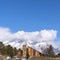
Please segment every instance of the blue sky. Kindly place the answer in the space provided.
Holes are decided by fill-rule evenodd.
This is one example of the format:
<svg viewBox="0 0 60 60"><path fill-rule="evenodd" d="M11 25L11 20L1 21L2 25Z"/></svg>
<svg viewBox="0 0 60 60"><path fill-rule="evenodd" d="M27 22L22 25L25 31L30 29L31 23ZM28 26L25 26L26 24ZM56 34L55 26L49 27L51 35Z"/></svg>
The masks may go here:
<svg viewBox="0 0 60 60"><path fill-rule="evenodd" d="M58 31L58 35L57 38L58 36L57 40L59 40L60 38L59 39L60 35L60 0L0 0L0 27L6 27L10 28L12 32L15 32L19 30L23 30L29 32L34 31L38 31L46 29L49 30L51 29L56 30Z"/></svg>

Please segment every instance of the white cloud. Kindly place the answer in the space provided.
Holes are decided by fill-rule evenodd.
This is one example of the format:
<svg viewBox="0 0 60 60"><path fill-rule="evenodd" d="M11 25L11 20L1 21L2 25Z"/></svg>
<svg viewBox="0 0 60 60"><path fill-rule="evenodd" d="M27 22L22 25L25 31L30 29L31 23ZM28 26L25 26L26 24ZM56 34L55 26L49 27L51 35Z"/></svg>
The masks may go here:
<svg viewBox="0 0 60 60"><path fill-rule="evenodd" d="M1 26L0 31L0 41L4 41L9 40L12 38L12 33L11 33L9 28L2 28Z"/></svg>
<svg viewBox="0 0 60 60"><path fill-rule="evenodd" d="M54 40L56 38L57 32L58 31L52 30L41 30L41 31L29 32L19 31L14 34L16 38L27 40L31 40L40 41L42 40L43 41L47 40L45 41Z"/></svg>
<svg viewBox="0 0 60 60"><path fill-rule="evenodd" d="M44 41L45 41L50 44L50 43L54 45L54 41L57 36L57 31L55 30L44 30L32 32L19 31L15 32L17 33L12 33L10 29L9 28L5 28L1 27L0 30L0 41L5 42L17 39L18 41L18 39L27 41L31 40L39 42Z"/></svg>

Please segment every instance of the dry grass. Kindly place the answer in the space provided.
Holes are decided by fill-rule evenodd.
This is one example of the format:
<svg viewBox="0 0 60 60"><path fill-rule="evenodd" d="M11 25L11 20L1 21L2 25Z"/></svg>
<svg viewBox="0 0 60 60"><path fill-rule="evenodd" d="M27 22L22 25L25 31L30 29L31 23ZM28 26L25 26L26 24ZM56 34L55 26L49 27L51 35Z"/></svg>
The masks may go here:
<svg viewBox="0 0 60 60"><path fill-rule="evenodd" d="M60 60L60 57L56 57L54 58L50 57L46 57L40 56L42 57L37 57L33 56L35 57L31 57L27 60ZM0 57L0 58L0 60L2 60L1 58L3 58L3 60L7 60L6 59L6 56L2 56L4 57ZM11 60L16 60L16 58L12 58Z"/></svg>
<svg viewBox="0 0 60 60"><path fill-rule="evenodd" d="M60 58L56 58L48 57L31 57L27 60L60 60Z"/></svg>

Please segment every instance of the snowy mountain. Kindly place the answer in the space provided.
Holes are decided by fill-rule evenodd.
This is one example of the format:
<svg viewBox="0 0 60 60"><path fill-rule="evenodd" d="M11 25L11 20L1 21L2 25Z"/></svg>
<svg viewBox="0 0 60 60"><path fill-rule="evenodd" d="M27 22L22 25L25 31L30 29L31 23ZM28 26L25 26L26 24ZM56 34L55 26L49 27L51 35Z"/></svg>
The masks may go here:
<svg viewBox="0 0 60 60"><path fill-rule="evenodd" d="M44 49L49 47L49 43L48 45L47 42L43 41L44 42L38 42L31 40L28 41L22 40L17 39L19 40L14 39L16 40L8 41L2 42L6 45L10 45L17 48L17 49L21 48L22 49L23 44L26 44L27 46L28 48L28 46L31 47L36 50L42 53L42 52ZM58 54L60 51L59 49L55 49L54 47L54 50L55 54Z"/></svg>
<svg viewBox="0 0 60 60"><path fill-rule="evenodd" d="M56 56L58 53L60 53L60 49L59 48L55 48L54 51Z"/></svg>

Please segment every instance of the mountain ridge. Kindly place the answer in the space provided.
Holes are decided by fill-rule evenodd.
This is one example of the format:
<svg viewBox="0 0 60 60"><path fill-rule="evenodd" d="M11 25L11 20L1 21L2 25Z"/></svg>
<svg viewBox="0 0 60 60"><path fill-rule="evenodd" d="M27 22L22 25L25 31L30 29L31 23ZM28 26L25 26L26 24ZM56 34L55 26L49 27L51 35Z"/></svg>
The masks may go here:
<svg viewBox="0 0 60 60"><path fill-rule="evenodd" d="M30 47L31 47L36 50L40 52L41 53L42 53L44 49L49 47L49 45L46 41L38 42L31 40L27 41L18 39L17 41L16 39L14 40L2 42L6 45L10 45L17 48L18 50L19 48L22 49L23 44L25 44ZM60 50L56 48L54 48L54 51L56 55L60 52Z"/></svg>

